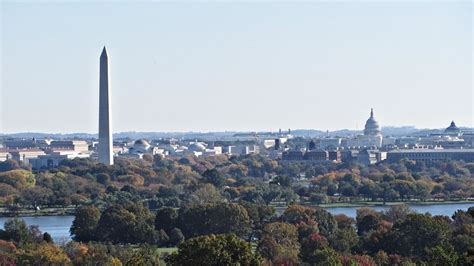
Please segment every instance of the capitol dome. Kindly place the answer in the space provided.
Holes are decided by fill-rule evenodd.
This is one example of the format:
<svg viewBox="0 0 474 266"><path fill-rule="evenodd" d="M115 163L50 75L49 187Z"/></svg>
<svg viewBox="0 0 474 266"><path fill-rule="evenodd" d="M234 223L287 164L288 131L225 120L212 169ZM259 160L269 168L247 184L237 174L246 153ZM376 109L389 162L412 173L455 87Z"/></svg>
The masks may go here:
<svg viewBox="0 0 474 266"><path fill-rule="evenodd" d="M454 121L452 121L449 127L445 129L444 133L447 135L459 135L461 132L460 128L457 127Z"/></svg>
<svg viewBox="0 0 474 266"><path fill-rule="evenodd" d="M370 117L365 124L364 135L372 136L381 135L381 128L379 124L375 119L373 113L373 109L371 109Z"/></svg>

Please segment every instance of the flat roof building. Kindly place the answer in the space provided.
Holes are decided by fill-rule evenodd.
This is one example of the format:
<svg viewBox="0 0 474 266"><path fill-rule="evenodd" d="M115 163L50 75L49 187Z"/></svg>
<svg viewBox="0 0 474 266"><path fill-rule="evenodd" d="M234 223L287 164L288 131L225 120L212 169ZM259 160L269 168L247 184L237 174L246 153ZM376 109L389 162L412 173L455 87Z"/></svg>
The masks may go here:
<svg viewBox="0 0 474 266"><path fill-rule="evenodd" d="M413 160L414 161L421 162L430 163L438 161L451 160L458 160L468 162L474 162L474 149L412 149L410 150L395 150L387 152L387 161L391 163L395 163L403 159Z"/></svg>

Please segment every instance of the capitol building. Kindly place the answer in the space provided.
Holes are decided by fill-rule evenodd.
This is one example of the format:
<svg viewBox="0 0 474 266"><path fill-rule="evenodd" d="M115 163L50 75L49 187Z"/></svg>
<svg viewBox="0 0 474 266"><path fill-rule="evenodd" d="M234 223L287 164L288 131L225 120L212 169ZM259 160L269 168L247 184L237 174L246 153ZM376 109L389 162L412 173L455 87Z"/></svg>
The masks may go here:
<svg viewBox="0 0 474 266"><path fill-rule="evenodd" d="M383 138L381 133L381 129L380 125L376 119L375 120L373 109L371 109L370 116L366 122L363 135L359 135L353 138L347 139L347 147L381 147Z"/></svg>

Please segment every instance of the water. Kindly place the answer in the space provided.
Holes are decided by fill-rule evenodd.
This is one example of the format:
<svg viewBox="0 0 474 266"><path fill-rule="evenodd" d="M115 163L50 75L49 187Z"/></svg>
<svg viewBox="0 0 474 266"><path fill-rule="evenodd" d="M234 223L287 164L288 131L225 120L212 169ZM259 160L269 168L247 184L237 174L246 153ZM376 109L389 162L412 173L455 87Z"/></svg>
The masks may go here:
<svg viewBox="0 0 474 266"><path fill-rule="evenodd" d="M38 225L40 230L43 232L48 232L53 238L55 242L61 241L70 240L69 229L75 216L37 216L35 217L22 217L28 225ZM420 213L424 213L429 212L433 215L445 215L451 217L457 209L465 210L474 205L474 201L473 203L459 203L435 205L410 205L411 208ZM356 215L356 210L361 207L335 207L326 209L333 214L344 214L355 219ZM390 206L378 206L372 208L377 211L387 210ZM4 223L9 217L0 217L0 227L3 229Z"/></svg>
<svg viewBox="0 0 474 266"><path fill-rule="evenodd" d="M428 205L409 205L412 209L419 213L424 213L428 212L434 215L443 215L451 217L456 210L466 210L470 207L474 206L474 202L472 203L456 203L450 204ZM325 209L334 214L344 214L352 218L356 218L356 212L359 207L334 207ZM376 206L371 208L377 211L382 211L386 210L390 208L390 206Z"/></svg>
<svg viewBox="0 0 474 266"><path fill-rule="evenodd" d="M71 239L70 237L69 230L71 226L75 216L37 216L33 217L20 217L24 219L28 226L31 225L38 225L40 230L44 233L44 232L48 232L52 237L55 242L67 241ZM0 217L0 226L3 230L5 221L11 217Z"/></svg>

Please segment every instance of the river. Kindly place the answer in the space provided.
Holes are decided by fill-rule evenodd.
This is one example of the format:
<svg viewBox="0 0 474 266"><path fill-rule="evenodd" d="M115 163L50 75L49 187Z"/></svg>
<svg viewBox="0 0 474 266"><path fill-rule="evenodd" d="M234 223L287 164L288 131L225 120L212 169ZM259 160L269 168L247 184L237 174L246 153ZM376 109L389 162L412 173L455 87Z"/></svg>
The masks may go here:
<svg viewBox="0 0 474 266"><path fill-rule="evenodd" d="M22 217L28 225L38 225L40 230L43 232L48 232L53 238L55 242L64 242L70 240L69 229L75 216L37 216L35 217ZM424 213L428 212L434 215L445 215L451 217L457 209L466 210L470 207L474 206L474 202L472 203L456 203L450 204L428 205L410 205L411 208L420 213ZM344 214L355 219L356 214L356 210L361 207L332 207L326 209L333 214ZM377 206L372 208L378 211L389 209L389 206ZM9 217L0 217L0 227L3 229L4 223Z"/></svg>

